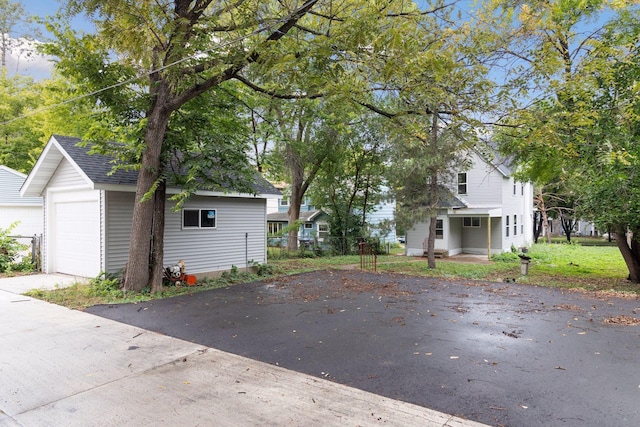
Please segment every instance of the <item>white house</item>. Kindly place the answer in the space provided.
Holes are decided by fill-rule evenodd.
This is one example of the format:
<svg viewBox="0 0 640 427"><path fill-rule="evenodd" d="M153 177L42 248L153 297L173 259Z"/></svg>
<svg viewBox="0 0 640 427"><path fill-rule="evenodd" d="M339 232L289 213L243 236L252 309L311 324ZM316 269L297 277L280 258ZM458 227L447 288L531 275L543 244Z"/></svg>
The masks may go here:
<svg viewBox="0 0 640 427"><path fill-rule="evenodd" d="M511 175L512 171L510 167L496 160L488 159L473 149L470 154L472 162L471 169L457 173L455 182L442 191L449 192L448 196L444 197L437 215L435 249L445 257L462 253L491 255L530 245L533 239L533 191L531 183L517 182ZM415 224L406 234L406 254L410 256L423 256L426 251L426 239L428 235L429 222Z"/></svg>
<svg viewBox="0 0 640 427"><path fill-rule="evenodd" d="M88 153L90 148L77 146L81 139L54 135L50 139L21 188L21 196L44 197L44 214L43 271L47 273L57 272L92 278L103 272L117 273L127 262L137 176L137 172L120 170L111 174L112 158ZM216 275L233 267L244 268L252 264L266 262L266 199L272 197L277 198L281 193L261 177L257 177L254 189L256 195L207 191L199 191L176 213L174 202L167 201L164 243L164 265L171 265L180 260L185 260L187 273L199 276ZM177 193L177 189L168 187L167 194Z"/></svg>
<svg viewBox="0 0 640 427"><path fill-rule="evenodd" d="M0 165L0 229L8 229L14 222L18 222L16 226L12 231L10 235L31 237L35 235L40 236L43 232L43 211L42 209L43 201L42 197L37 196L31 197L21 197L20 193L20 189L26 179L26 175L4 165ZM28 243L29 239L25 237L25 239L20 239L21 242Z"/></svg>

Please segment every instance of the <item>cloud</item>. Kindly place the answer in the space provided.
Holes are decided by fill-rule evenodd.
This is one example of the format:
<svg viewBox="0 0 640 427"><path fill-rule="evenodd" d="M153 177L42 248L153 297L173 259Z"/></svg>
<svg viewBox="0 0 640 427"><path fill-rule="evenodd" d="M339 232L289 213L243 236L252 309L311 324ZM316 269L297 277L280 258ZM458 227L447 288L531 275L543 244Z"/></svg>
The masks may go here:
<svg viewBox="0 0 640 427"><path fill-rule="evenodd" d="M11 47L6 56L6 66L9 77L18 74L32 77L36 79L50 78L53 67L53 57L40 54L37 50L37 46L42 43L34 40L23 38L14 38L8 37Z"/></svg>

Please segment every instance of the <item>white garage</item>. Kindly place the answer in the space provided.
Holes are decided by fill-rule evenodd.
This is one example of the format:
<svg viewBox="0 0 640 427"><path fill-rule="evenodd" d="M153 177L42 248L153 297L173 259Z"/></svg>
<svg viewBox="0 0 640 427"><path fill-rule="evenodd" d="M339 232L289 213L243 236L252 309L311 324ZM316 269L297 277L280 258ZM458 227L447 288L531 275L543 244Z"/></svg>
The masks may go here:
<svg viewBox="0 0 640 427"><path fill-rule="evenodd" d="M117 274L125 267L128 258L137 179L137 171L125 169L112 170L115 158L91 153L91 147L77 138L53 135L20 190L21 196L44 196L44 218L43 271L47 273L61 273L90 278L96 277L103 272ZM253 263L265 263L267 258L266 245L267 226L266 217L266 199L278 197L282 194L258 174L254 179L252 193L231 193L224 191L201 190L194 195L178 210L174 210L175 202L169 201L166 205L163 265L170 265L184 259L188 273L204 277L215 276L243 265L247 269ZM168 192L175 194L179 189L168 184Z"/></svg>

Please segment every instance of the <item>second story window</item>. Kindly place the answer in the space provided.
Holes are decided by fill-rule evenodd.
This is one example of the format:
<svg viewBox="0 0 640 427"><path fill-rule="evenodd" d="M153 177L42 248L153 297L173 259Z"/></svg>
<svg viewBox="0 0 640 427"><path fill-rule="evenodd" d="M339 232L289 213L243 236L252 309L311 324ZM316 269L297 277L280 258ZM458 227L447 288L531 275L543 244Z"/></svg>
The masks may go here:
<svg viewBox="0 0 640 427"><path fill-rule="evenodd" d="M458 173L457 183L458 185L458 194L467 194L467 173Z"/></svg>

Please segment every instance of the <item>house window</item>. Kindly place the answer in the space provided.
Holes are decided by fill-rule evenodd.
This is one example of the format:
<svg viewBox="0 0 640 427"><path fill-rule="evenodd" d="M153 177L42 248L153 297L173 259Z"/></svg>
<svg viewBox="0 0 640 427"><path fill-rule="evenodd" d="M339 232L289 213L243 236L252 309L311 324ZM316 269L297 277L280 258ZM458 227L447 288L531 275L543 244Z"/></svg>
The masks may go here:
<svg viewBox="0 0 640 427"><path fill-rule="evenodd" d="M280 206L288 206L289 204L288 198L285 197L279 200L280 204Z"/></svg>
<svg viewBox="0 0 640 427"><path fill-rule="evenodd" d="M464 217L463 220L463 227L473 227L475 228L480 227L480 217Z"/></svg>
<svg viewBox="0 0 640 427"><path fill-rule="evenodd" d="M313 229L313 223L309 223L309 222L304 224L304 229L307 230Z"/></svg>
<svg viewBox="0 0 640 427"><path fill-rule="evenodd" d="M282 230L282 223L268 223L268 234L273 235L280 233Z"/></svg>
<svg viewBox="0 0 640 427"><path fill-rule="evenodd" d="M458 173L458 194L467 194L467 173Z"/></svg>
<svg viewBox="0 0 640 427"><path fill-rule="evenodd" d="M444 234L443 221L442 219L437 219L436 222L436 239L443 239Z"/></svg>
<svg viewBox="0 0 640 427"><path fill-rule="evenodd" d="M521 234L524 234L524 226L523 215L520 216L521 222L520 220L521 226L520 224L521 230Z"/></svg>
<svg viewBox="0 0 640 427"><path fill-rule="evenodd" d="M318 237L321 238L322 238L329 233L329 228L328 224L318 224Z"/></svg>
<svg viewBox="0 0 640 427"><path fill-rule="evenodd" d="M517 215L514 215L513 218L513 233L515 237L517 234Z"/></svg>
<svg viewBox="0 0 640 427"><path fill-rule="evenodd" d="M182 222L182 228L216 228L216 209L183 209Z"/></svg>
<svg viewBox="0 0 640 427"><path fill-rule="evenodd" d="M506 237L509 237L510 224L509 223L509 216L507 216L505 217L506 221Z"/></svg>
<svg viewBox="0 0 640 427"><path fill-rule="evenodd" d="M513 186L513 195L516 195L517 193L517 182L514 181Z"/></svg>
<svg viewBox="0 0 640 427"><path fill-rule="evenodd" d="M524 195L524 183L521 183L520 189L521 191L521 195Z"/></svg>

